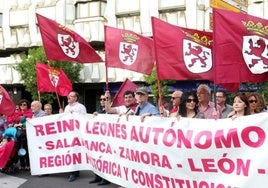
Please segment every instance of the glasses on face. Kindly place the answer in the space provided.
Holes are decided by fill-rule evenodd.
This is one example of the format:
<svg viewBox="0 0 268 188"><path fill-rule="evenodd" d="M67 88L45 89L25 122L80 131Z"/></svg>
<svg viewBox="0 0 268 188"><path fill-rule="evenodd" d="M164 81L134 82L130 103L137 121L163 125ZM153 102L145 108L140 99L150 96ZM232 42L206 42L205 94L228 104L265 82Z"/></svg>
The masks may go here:
<svg viewBox="0 0 268 188"><path fill-rule="evenodd" d="M249 103L257 103L257 100L249 100Z"/></svg>
<svg viewBox="0 0 268 188"><path fill-rule="evenodd" d="M223 98L223 96L216 96L216 98Z"/></svg>
<svg viewBox="0 0 268 188"><path fill-rule="evenodd" d="M195 100L193 99L187 99L186 102L188 103L195 102Z"/></svg>
<svg viewBox="0 0 268 188"><path fill-rule="evenodd" d="M173 100L177 98L181 98L179 97L171 97L172 101Z"/></svg>
<svg viewBox="0 0 268 188"><path fill-rule="evenodd" d="M106 98L100 98L100 101L106 101Z"/></svg>
<svg viewBox="0 0 268 188"><path fill-rule="evenodd" d="M27 104L26 103L22 103L22 104L19 105L21 106L27 106Z"/></svg>

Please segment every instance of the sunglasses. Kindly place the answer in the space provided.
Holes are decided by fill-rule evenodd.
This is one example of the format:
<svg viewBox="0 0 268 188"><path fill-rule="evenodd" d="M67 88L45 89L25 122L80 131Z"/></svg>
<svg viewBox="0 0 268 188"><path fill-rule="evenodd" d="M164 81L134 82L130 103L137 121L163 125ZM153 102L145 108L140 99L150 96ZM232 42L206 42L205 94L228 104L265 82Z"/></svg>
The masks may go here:
<svg viewBox="0 0 268 188"><path fill-rule="evenodd" d="M22 103L22 104L19 105L21 106L27 106L27 104L26 103Z"/></svg>
<svg viewBox="0 0 268 188"><path fill-rule="evenodd" d="M106 98L100 98L100 101L106 101Z"/></svg>
<svg viewBox="0 0 268 188"><path fill-rule="evenodd" d="M186 102L188 103L195 102L195 100L193 99L187 99Z"/></svg>
<svg viewBox="0 0 268 188"><path fill-rule="evenodd" d="M249 103L257 103L257 100L249 100Z"/></svg>

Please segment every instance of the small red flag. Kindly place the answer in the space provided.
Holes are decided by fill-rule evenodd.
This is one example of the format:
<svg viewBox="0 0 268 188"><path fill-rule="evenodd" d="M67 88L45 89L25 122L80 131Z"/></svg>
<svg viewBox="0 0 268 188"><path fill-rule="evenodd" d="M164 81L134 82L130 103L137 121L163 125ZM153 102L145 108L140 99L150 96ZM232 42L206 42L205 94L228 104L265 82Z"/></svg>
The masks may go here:
<svg viewBox="0 0 268 188"><path fill-rule="evenodd" d="M151 38L143 36L132 31L114 28L113 27L105 26L105 43L106 65L107 67L111 67L125 69L137 72L144 74L149 75L151 74L155 59L153 47L153 41Z"/></svg>
<svg viewBox="0 0 268 188"><path fill-rule="evenodd" d="M72 84L71 82L65 73L59 68L54 68L42 63L36 63L36 71L37 79L36 77L38 91L43 92L56 92L61 96L68 96L68 95L72 90Z"/></svg>
<svg viewBox="0 0 268 188"><path fill-rule="evenodd" d="M124 92L128 90L132 90L134 93L137 89L137 85L136 84L132 82L127 78L122 84L116 94L113 100L113 106L120 106L125 104L124 99L124 95L123 97Z"/></svg>
<svg viewBox="0 0 268 188"><path fill-rule="evenodd" d="M90 45L88 42L79 35L73 31L62 25L50 19L38 14L36 14L40 31L47 59L49 60L62 61L72 61L80 63L87 63L104 62L101 58Z"/></svg>
<svg viewBox="0 0 268 188"><path fill-rule="evenodd" d="M0 114L4 114L4 115L8 116L13 114L15 110L15 105L8 93L5 89L5 88L0 85Z"/></svg>
<svg viewBox="0 0 268 188"><path fill-rule="evenodd" d="M182 80L197 80L208 80L213 81L212 47L212 32L207 32L179 27L168 23L156 18L152 17L152 23L153 35L155 46L157 72L157 76L159 80L169 79Z"/></svg>
<svg viewBox="0 0 268 188"><path fill-rule="evenodd" d="M214 53L213 53L215 68L215 84L220 85L230 91L238 91L241 82L261 82L268 79L268 56L267 52L268 38L267 25L268 27L268 20L263 19L239 12L235 12L217 9L213 9L213 21Z"/></svg>

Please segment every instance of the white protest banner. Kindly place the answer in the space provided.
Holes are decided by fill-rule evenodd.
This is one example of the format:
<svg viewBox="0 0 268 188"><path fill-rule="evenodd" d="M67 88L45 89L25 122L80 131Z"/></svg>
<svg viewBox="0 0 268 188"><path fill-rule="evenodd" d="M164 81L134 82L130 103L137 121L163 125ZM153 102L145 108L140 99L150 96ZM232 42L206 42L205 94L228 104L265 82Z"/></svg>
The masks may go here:
<svg viewBox="0 0 268 188"><path fill-rule="evenodd" d="M69 114L62 114L33 119L27 122L27 133L31 166L31 171L33 175L39 174L63 172L78 170L92 170L99 175L117 184L127 187L142 187L157 188L170 187L193 188L235 188L239 187L258 188L268 184L268 167L267 158L268 158L266 133L268 132L268 112L242 117L234 120L229 119L209 120L204 119L174 118L147 117L142 124L139 116L130 116L128 122L124 116L101 114L95 117L91 115Z"/></svg>

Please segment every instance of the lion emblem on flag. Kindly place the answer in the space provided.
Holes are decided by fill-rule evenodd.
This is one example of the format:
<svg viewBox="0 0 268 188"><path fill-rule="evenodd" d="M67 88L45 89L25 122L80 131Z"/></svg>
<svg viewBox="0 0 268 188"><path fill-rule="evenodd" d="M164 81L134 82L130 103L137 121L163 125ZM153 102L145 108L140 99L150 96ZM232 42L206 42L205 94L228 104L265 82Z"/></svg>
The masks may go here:
<svg viewBox="0 0 268 188"><path fill-rule="evenodd" d="M243 45L242 52L244 60L251 73L256 74L260 74L264 73L268 71L268 50L267 48L268 40L259 36L255 36L244 36L243 39Z"/></svg>
<svg viewBox="0 0 268 188"><path fill-rule="evenodd" d="M185 39L183 41L183 47L184 61L185 65L190 72L195 73L204 73L209 71L212 67L212 56L211 49L203 46L195 42Z"/></svg>
<svg viewBox="0 0 268 188"><path fill-rule="evenodd" d="M79 55L79 42L74 41L73 37L69 36L71 35L65 34L58 34L58 42L62 50L68 57L75 58Z"/></svg>
<svg viewBox="0 0 268 188"><path fill-rule="evenodd" d="M135 61L137 57L138 51L138 45L131 43L124 42L120 42L119 57L122 63L126 65L132 65Z"/></svg>

